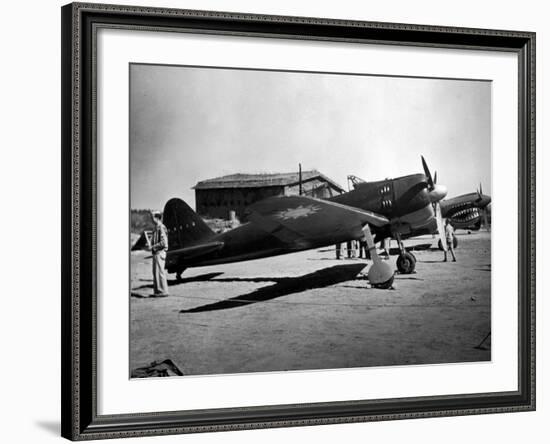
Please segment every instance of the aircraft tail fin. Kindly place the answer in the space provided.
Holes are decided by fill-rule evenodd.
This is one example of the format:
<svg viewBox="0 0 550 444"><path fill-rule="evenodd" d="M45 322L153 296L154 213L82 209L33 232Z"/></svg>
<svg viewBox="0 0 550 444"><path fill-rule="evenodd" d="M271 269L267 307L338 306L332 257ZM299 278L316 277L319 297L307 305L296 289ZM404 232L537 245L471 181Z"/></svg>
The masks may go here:
<svg viewBox="0 0 550 444"><path fill-rule="evenodd" d="M182 200L178 198L172 198L165 204L163 215L163 222L168 231L168 239L169 251L183 249L201 243L214 236L215 233L211 230L200 216L196 213Z"/></svg>

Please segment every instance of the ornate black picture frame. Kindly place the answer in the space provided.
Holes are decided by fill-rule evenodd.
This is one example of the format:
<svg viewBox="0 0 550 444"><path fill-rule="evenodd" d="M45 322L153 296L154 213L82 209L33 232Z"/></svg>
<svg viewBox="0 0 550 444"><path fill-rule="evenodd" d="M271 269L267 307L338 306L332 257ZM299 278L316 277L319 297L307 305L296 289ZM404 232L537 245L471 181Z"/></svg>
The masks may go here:
<svg viewBox="0 0 550 444"><path fill-rule="evenodd" d="M78 3L62 7L62 320L62 436L72 440L77 440L293 426L535 410L535 33L526 32L457 28L314 18L274 16ZM518 212L518 300L518 391L461 395L313 403L305 404L158 412L138 414L97 415L96 336L97 321L96 300L96 201L96 94L95 71L96 31L99 27L157 31L190 32L361 43L367 43L514 52L517 56L519 69Z"/></svg>

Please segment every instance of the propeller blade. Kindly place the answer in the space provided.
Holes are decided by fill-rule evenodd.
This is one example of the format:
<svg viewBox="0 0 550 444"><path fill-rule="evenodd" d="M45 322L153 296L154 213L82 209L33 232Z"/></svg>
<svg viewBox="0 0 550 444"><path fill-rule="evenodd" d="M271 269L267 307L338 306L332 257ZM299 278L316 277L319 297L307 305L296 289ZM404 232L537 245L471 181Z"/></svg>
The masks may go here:
<svg viewBox="0 0 550 444"><path fill-rule="evenodd" d="M432 176L430 172L424 157L422 155L421 158L424 171L424 172L428 180L429 189L432 190L434 187L434 182L432 178Z"/></svg>
<svg viewBox="0 0 550 444"><path fill-rule="evenodd" d="M483 194L482 189L482 185L480 181L479 190L479 194L481 195Z"/></svg>
<svg viewBox="0 0 550 444"><path fill-rule="evenodd" d="M434 203L435 213L439 237L442 246L444 251L447 252L447 246L445 233L445 229L442 218L441 214L441 210L439 202L435 202L437 203Z"/></svg>
<svg viewBox="0 0 550 444"><path fill-rule="evenodd" d="M434 185L437 184L437 171L434 171L434 177L433 179Z"/></svg>

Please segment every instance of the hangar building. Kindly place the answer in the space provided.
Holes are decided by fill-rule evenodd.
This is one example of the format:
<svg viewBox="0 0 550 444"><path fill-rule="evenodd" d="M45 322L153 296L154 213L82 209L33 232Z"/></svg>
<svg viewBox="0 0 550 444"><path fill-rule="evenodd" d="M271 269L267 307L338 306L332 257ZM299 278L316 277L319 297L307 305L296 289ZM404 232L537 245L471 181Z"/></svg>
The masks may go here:
<svg viewBox="0 0 550 444"><path fill-rule="evenodd" d="M236 215L241 221L245 220L244 210L249 205L255 202L271 196L287 196L300 194L300 177L298 172L292 173L262 174L234 174L206 180L198 182L194 187L197 213L204 217L230 219L230 212L234 211ZM302 195L320 198L327 198L341 193L345 191L341 186L316 170L302 171Z"/></svg>

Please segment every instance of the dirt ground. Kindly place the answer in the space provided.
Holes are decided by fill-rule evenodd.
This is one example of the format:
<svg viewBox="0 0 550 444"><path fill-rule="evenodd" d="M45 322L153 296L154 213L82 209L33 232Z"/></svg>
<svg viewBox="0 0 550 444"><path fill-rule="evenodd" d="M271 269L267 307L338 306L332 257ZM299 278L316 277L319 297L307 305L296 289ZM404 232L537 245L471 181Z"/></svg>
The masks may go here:
<svg viewBox="0 0 550 444"><path fill-rule="evenodd" d="M314 250L247 262L185 270L183 283L169 280L171 296L163 298L148 298L152 291L151 262L146 252L131 252L130 343L130 368L134 369L156 361L171 359L185 375L233 373L481 361L491 360L490 338L481 347L475 348L491 332L491 263L490 232L468 233L458 232L459 245L456 251L458 262L442 262L443 253L434 247L414 252L417 259L416 274L396 275L393 290L371 289L364 275L370 262L358 259L335 260L335 249ZM429 243L435 245L435 240L429 237L406 241L407 246ZM396 256L389 259L394 266Z"/></svg>

